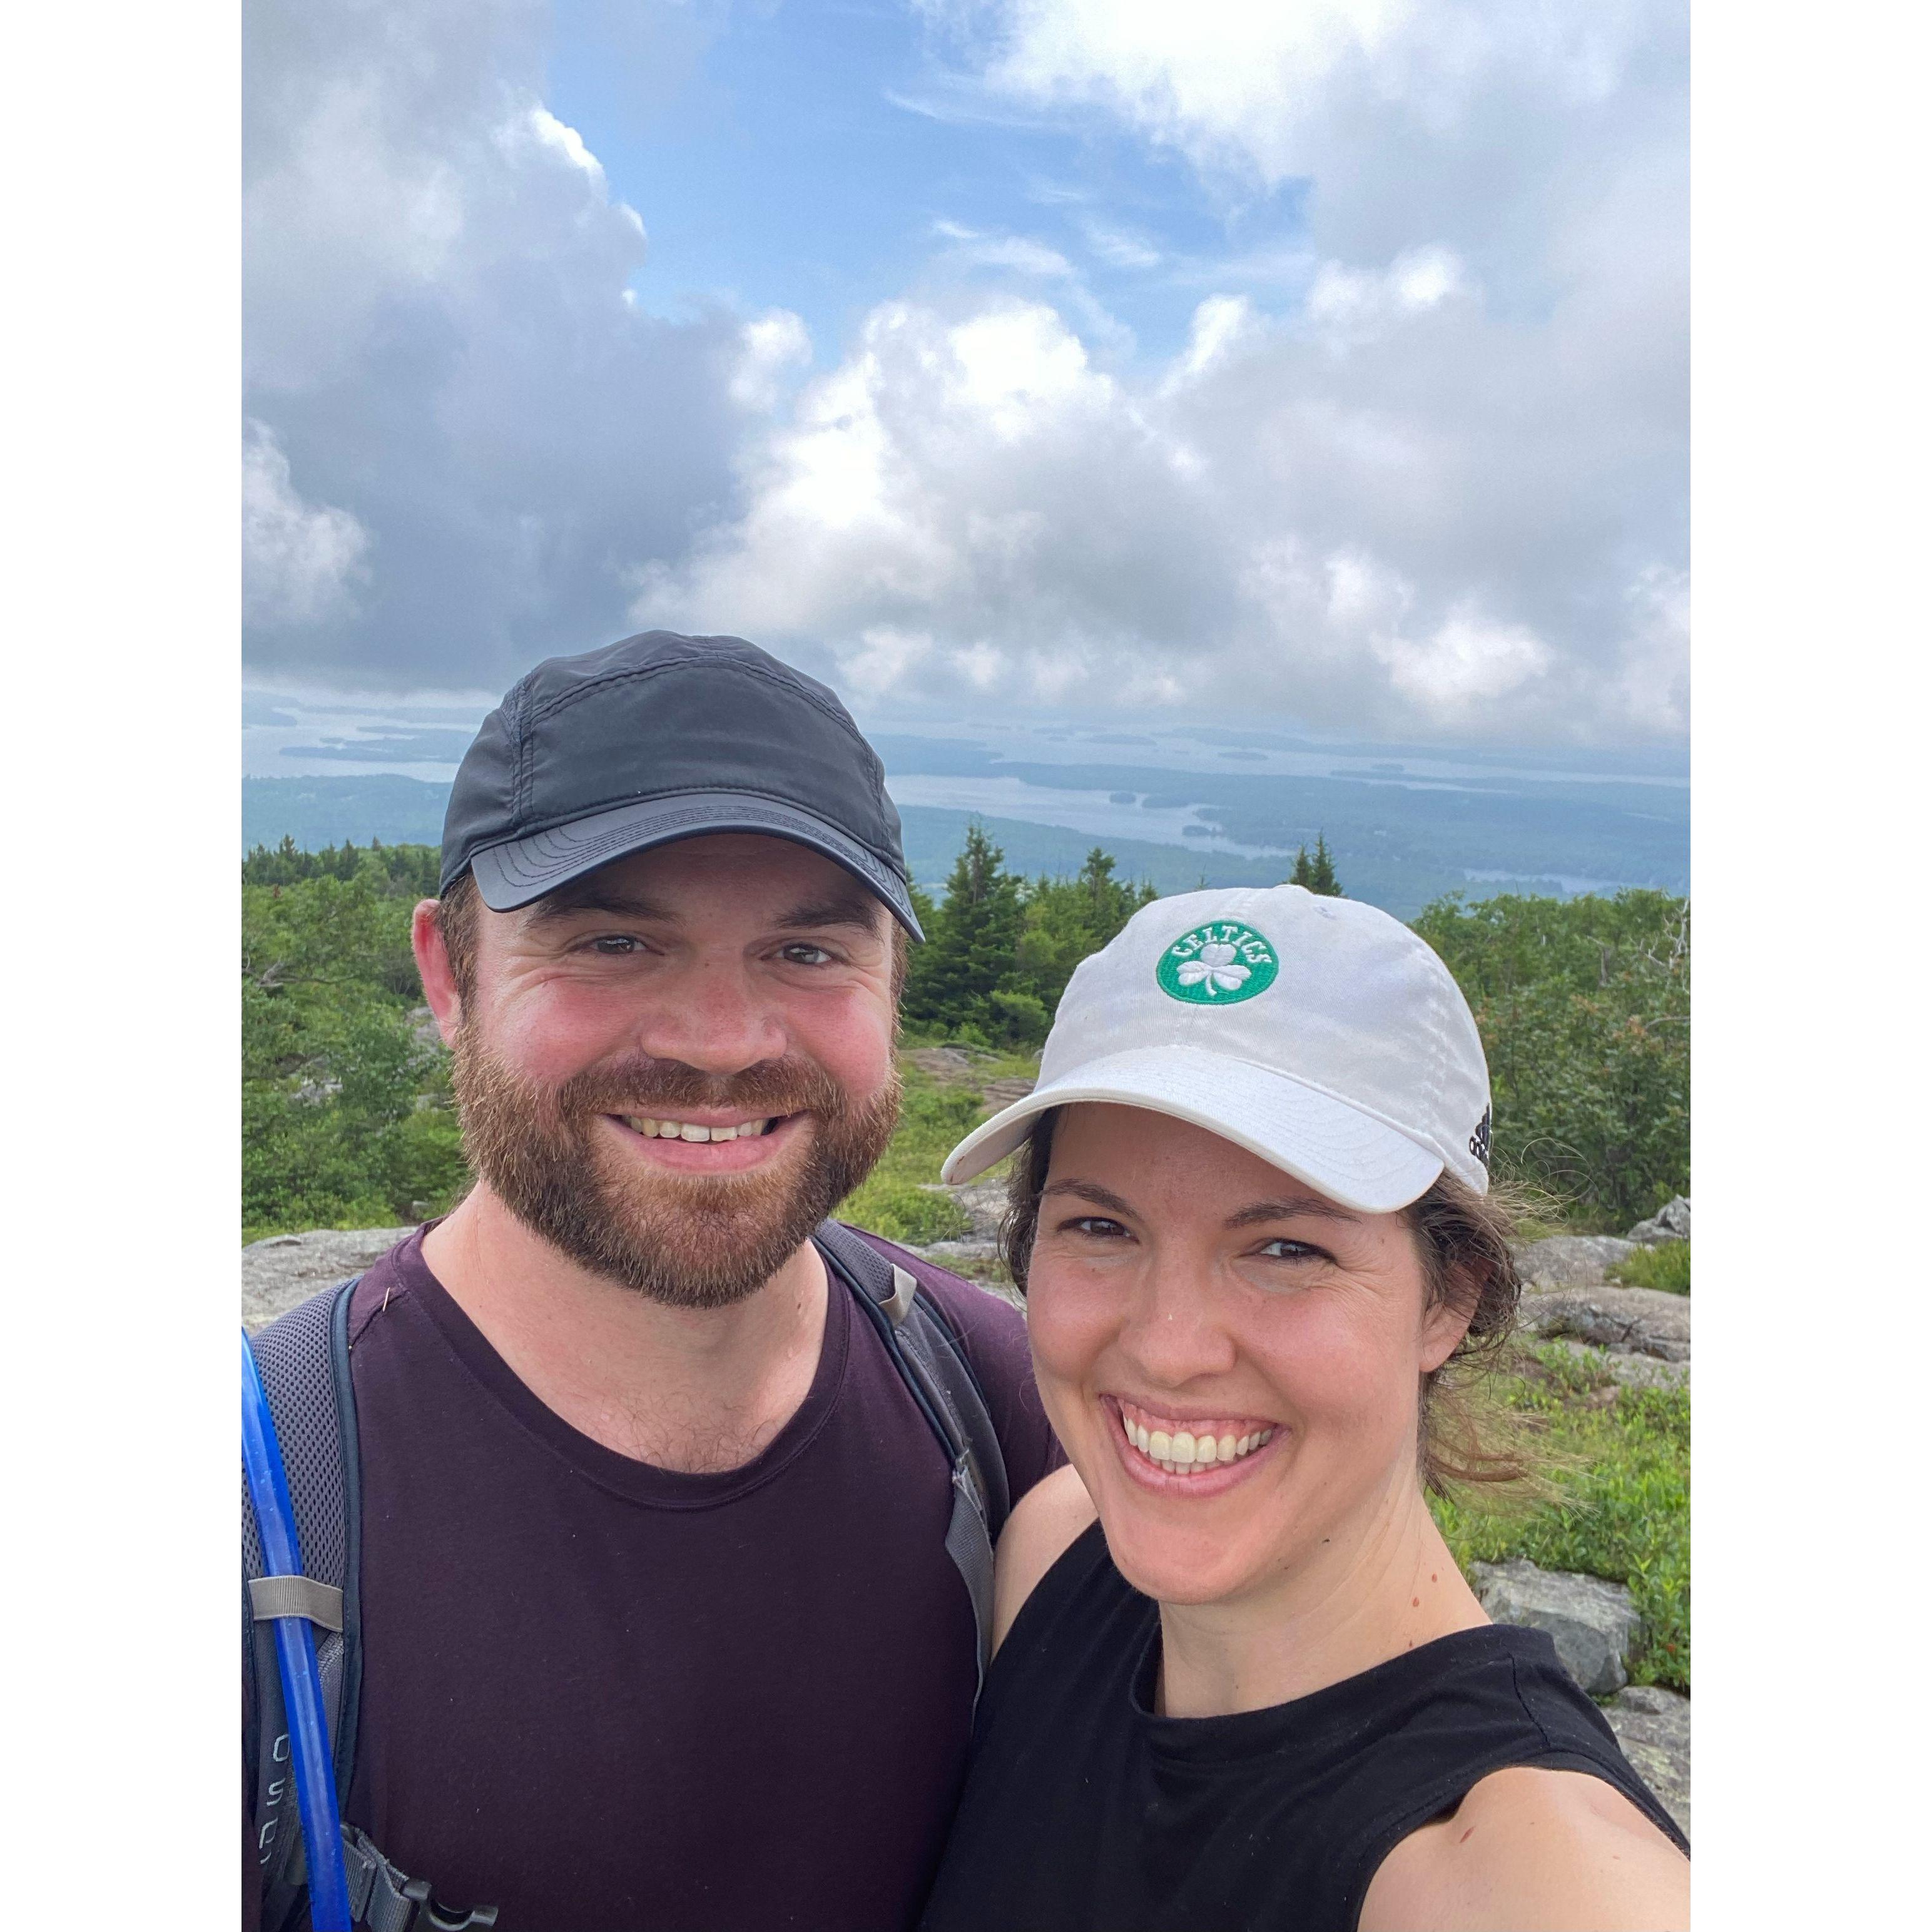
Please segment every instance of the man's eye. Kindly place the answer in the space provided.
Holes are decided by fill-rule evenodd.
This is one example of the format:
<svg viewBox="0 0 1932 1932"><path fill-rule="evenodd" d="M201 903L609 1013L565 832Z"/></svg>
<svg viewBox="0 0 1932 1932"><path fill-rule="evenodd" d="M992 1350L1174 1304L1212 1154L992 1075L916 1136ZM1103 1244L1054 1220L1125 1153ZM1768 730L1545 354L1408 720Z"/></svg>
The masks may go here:
<svg viewBox="0 0 1932 1932"><path fill-rule="evenodd" d="M590 942L591 950L598 953L610 956L622 956L640 950L640 942L632 936L620 934L598 935Z"/></svg>
<svg viewBox="0 0 1932 1932"><path fill-rule="evenodd" d="M801 943L785 946L781 956L789 963L812 966L829 964L833 957L825 948Z"/></svg>

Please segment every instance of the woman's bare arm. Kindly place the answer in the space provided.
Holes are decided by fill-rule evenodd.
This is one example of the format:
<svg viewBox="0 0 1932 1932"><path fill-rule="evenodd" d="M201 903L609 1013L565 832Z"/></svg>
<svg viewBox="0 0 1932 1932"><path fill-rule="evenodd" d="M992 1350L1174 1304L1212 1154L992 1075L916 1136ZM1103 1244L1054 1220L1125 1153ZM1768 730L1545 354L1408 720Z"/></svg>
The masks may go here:
<svg viewBox="0 0 1932 1932"><path fill-rule="evenodd" d="M993 1646L996 1652L1023 1604L1046 1571L1095 1518L1096 1511L1076 1471L1068 1464L1048 1474L1027 1492L1014 1508L1002 1532L996 1552Z"/></svg>
<svg viewBox="0 0 1932 1932"><path fill-rule="evenodd" d="M1370 1886L1359 1922L1360 1932L1674 1932L1690 1924L1689 1862L1636 1807L1610 1784L1591 1774L1520 1766L1493 1773L1474 1786L1454 1813L1424 1827L1394 1847Z"/></svg>

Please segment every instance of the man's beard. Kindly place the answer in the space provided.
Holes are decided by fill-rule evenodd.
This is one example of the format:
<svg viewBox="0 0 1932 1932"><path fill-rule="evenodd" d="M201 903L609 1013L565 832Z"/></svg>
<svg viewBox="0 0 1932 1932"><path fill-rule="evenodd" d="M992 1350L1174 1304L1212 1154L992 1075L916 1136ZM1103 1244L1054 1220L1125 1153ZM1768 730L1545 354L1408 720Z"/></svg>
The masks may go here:
<svg viewBox="0 0 1932 1932"><path fill-rule="evenodd" d="M680 1062L638 1057L589 1070L554 1088L533 1083L511 1069L465 1025L454 1042L452 1074L466 1153L473 1169L518 1218L584 1268L667 1305L720 1309L746 1298L770 1280L878 1162L896 1124L901 1091L896 1071L880 1092L857 1105L820 1066L795 1057L760 1063L735 1076L715 1078ZM724 1110L761 1118L809 1113L800 1150L788 1148L765 1168L718 1175L650 1170L643 1160L622 1164L596 1126L599 1115L676 1118L700 1110Z"/></svg>

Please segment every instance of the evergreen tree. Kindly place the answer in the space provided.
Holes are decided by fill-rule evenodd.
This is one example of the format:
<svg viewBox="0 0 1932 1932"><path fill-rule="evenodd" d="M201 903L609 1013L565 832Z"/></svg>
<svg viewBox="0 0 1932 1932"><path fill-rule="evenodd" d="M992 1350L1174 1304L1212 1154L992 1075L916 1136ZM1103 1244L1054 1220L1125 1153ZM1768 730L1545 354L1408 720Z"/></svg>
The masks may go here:
<svg viewBox="0 0 1932 1932"><path fill-rule="evenodd" d="M954 1028L980 1024L987 1016L987 1000L1013 970L1022 925L1021 880L1004 868L1004 852L988 840L981 824L974 820L947 880L946 899L934 914L925 944L915 950L904 1002L907 1018L917 1023Z"/></svg>
<svg viewBox="0 0 1932 1932"><path fill-rule="evenodd" d="M1325 844L1325 836L1318 832L1317 847L1309 869L1310 876L1306 882L1298 880L1296 883L1306 883L1310 890L1317 895L1329 896L1346 896L1336 877L1331 856Z"/></svg>
<svg viewBox="0 0 1932 1932"><path fill-rule="evenodd" d="M1128 885L1115 878L1115 860L1102 848L1091 848L1078 874L1070 880L1042 877L1032 884L1026 895L1015 979L1051 1015L1076 965L1114 938L1137 908L1155 896L1150 886Z"/></svg>
<svg viewBox="0 0 1932 1932"><path fill-rule="evenodd" d="M1306 845L1298 847L1293 869L1288 883L1313 890L1313 871Z"/></svg>

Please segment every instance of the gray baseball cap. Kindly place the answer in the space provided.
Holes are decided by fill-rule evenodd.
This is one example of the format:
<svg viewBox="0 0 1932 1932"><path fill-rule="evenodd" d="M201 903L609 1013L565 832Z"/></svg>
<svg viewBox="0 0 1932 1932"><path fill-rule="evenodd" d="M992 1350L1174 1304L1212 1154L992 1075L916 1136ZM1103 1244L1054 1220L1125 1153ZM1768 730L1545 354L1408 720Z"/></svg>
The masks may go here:
<svg viewBox="0 0 1932 1932"><path fill-rule="evenodd" d="M459 766L446 818L440 890L445 892L467 869L487 907L512 911L611 861L664 843L712 832L748 832L790 839L833 860L881 901L914 939L923 937L911 903L897 812L885 790L881 763L832 691L741 638L651 631L581 656L548 659L525 675L485 720Z"/></svg>

